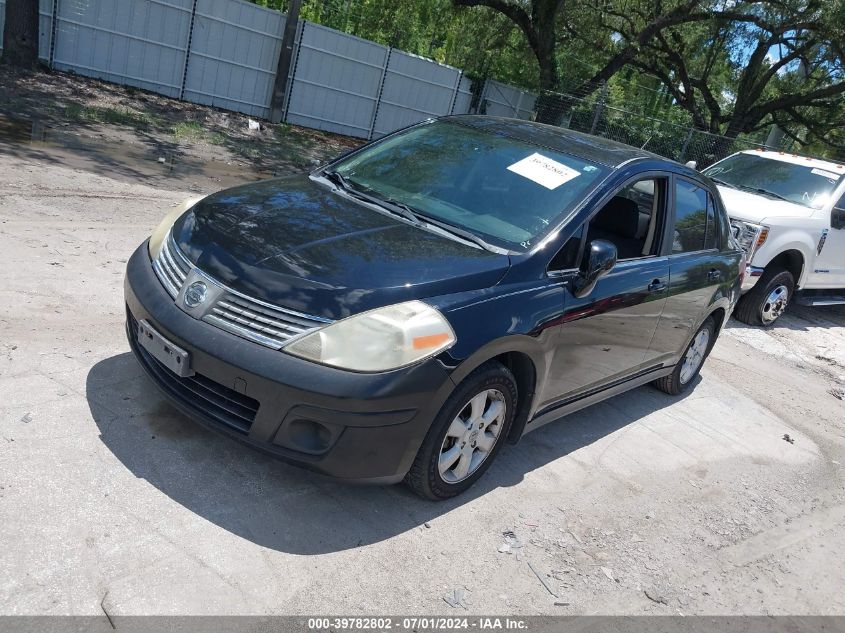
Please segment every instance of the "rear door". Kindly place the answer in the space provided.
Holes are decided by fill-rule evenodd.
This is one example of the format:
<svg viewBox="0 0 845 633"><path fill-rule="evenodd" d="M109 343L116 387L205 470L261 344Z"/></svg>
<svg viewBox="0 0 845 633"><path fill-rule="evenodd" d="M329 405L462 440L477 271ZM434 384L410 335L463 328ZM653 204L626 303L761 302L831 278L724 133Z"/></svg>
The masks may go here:
<svg viewBox="0 0 845 633"><path fill-rule="evenodd" d="M699 326L708 308L712 304L721 284L729 280L732 268L732 260L725 251L727 235L722 223L723 215L718 209L716 200L705 184L676 175L673 179L670 217L673 223L670 228L668 244L669 281L668 296L653 342L651 351L655 358L664 362L671 361L682 352L694 330Z"/></svg>

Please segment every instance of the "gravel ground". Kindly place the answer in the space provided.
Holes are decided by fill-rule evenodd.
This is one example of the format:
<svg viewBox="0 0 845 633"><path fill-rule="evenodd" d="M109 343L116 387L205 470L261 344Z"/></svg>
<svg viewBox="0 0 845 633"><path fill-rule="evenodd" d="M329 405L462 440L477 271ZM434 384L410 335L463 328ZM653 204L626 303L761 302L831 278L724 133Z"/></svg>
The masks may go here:
<svg viewBox="0 0 845 633"><path fill-rule="evenodd" d="M762 332L731 323L718 342L693 392L677 399L644 387L550 424L503 451L484 479L466 495L445 503L422 502L400 486L382 488L345 486L282 464L196 426L165 403L131 357L123 332L122 276L127 257L171 207L193 191L210 191L257 175L229 164L224 175L197 160L182 172L107 144L94 150L0 139L0 543L0 614L375 614L845 614L844 529L845 311L841 308L791 309L776 328ZM463 605L450 606L445 598L463 590Z"/></svg>

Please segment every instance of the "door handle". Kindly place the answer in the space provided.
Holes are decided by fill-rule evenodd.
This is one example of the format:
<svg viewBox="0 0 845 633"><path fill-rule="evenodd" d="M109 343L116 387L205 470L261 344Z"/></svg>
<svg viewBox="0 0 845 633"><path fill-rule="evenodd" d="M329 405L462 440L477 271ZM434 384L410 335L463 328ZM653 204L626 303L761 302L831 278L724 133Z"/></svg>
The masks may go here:
<svg viewBox="0 0 845 633"><path fill-rule="evenodd" d="M659 279L654 279L648 286L648 292L655 293L660 292L666 289L667 285L666 283Z"/></svg>
<svg viewBox="0 0 845 633"><path fill-rule="evenodd" d="M708 280L712 281L719 280L721 276L721 271L720 271L716 269L711 269L708 273Z"/></svg>

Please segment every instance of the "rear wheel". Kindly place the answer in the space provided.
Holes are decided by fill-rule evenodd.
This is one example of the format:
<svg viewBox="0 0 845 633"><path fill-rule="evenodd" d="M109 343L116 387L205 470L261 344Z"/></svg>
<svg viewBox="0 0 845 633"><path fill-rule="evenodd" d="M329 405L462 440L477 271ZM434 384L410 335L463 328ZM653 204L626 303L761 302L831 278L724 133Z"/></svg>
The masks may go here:
<svg viewBox="0 0 845 633"><path fill-rule="evenodd" d="M514 415L517 399L516 381L509 369L497 362L488 362L477 369L464 380L446 402L432 425L405 479L406 484L419 495L432 500L446 499L461 493L474 484L489 467L504 442Z"/></svg>
<svg viewBox="0 0 845 633"><path fill-rule="evenodd" d="M782 268L773 268L766 270L755 286L751 290L741 297L734 312L735 317L746 324L767 327L772 325L783 313L792 297L795 286L795 281L791 272Z"/></svg>
<svg viewBox="0 0 845 633"><path fill-rule="evenodd" d="M702 325L693 337L684 354L671 374L652 382L655 387L671 395L679 395L688 389L700 371L715 342L716 334L716 323L711 316Z"/></svg>

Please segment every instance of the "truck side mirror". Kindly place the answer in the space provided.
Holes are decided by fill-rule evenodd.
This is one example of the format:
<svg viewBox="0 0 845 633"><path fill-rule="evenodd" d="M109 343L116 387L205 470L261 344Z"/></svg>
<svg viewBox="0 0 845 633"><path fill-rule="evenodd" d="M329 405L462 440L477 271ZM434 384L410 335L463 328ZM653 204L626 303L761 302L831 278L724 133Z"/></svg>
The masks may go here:
<svg viewBox="0 0 845 633"><path fill-rule="evenodd" d="M598 239L590 243L580 265L578 274L573 283L573 294L580 299L592 292L598 280L609 272L616 265L618 256L616 246L608 241Z"/></svg>
<svg viewBox="0 0 845 633"><path fill-rule="evenodd" d="M833 207L831 214L831 227L834 229L841 229L845 228L845 208L837 207Z"/></svg>

